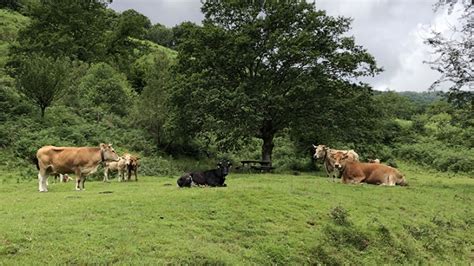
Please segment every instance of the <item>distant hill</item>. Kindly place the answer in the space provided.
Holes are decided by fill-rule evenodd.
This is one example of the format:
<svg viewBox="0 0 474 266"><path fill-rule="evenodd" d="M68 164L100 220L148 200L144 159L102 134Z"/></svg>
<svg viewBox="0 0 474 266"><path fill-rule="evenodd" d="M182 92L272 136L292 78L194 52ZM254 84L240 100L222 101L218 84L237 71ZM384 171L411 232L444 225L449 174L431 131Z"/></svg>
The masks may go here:
<svg viewBox="0 0 474 266"><path fill-rule="evenodd" d="M408 98L419 105L425 106L430 104L435 101L440 100L442 97L436 92L419 92L409 91L405 91L403 92L398 92L399 94Z"/></svg>

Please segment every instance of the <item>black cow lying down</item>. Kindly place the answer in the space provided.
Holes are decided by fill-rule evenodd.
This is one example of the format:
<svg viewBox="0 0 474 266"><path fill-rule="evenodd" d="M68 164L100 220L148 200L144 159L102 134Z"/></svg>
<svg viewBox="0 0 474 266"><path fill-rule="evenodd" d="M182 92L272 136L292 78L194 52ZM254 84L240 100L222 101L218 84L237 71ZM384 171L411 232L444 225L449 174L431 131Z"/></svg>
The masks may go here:
<svg viewBox="0 0 474 266"><path fill-rule="evenodd" d="M214 169L201 172L195 172L187 173L180 177L177 181L178 187L190 187L194 185L206 186L217 187L215 186L222 187L226 187L225 180L225 176L227 176L232 165L228 160L224 162L219 162L217 165L217 169Z"/></svg>

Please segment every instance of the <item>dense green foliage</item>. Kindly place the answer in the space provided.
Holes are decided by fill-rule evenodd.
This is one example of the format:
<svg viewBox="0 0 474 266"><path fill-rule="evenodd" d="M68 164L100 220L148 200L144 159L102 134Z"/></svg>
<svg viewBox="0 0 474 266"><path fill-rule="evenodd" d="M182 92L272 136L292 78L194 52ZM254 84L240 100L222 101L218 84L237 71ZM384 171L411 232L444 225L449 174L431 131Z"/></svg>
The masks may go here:
<svg viewBox="0 0 474 266"><path fill-rule="evenodd" d="M315 121L322 120L326 112L314 113L313 109L323 109L328 101L337 101L340 93L346 96L336 104L353 106L353 111L335 113L337 125L341 125L342 118L357 132L362 131L365 124L347 122L362 114L372 114L370 100L365 108L356 109L359 98L369 98L370 92L362 86L347 82L351 78L367 75L372 75L378 72L374 58L361 47L355 44L354 38L344 36L349 29L350 19L340 17L336 18L328 16L323 12L316 10L314 5L304 2L259 2L243 5L237 2L205 2L202 9L206 18L203 22L203 27L191 28L178 47L178 59L176 70L178 84L173 96L173 102L179 110L177 114L181 122L187 118L181 127L190 135L213 131L219 140L224 140L223 149L239 138L256 137L263 140L261 160L271 161L275 135L288 128L300 130L308 124L316 125Z"/></svg>
<svg viewBox="0 0 474 266"><path fill-rule="evenodd" d="M227 188L203 188L181 189L176 187L176 176L142 177L139 182L121 183L86 182L87 191L79 193L73 190L73 183L50 183L50 193L37 194L34 181L16 182L8 176L14 173L0 173L1 186L0 209L3 218L0 224L0 264L230 264L234 265L247 264L267 265L272 264L322 264L335 265L358 264L472 264L472 248L474 241L473 179L462 176L450 179L445 175L400 164L400 169L410 177L410 187L380 187L367 185L353 186L330 182L321 175L268 175L230 174Z"/></svg>
<svg viewBox="0 0 474 266"><path fill-rule="evenodd" d="M233 160L271 158L277 172L313 170L319 168L311 158L311 144L324 143L334 148L353 148L364 158L379 158L386 162L393 162L400 158L446 171L473 173L474 169L472 150L474 146L474 115L469 106L448 103L442 95L419 93L374 92L365 84L353 83L355 77L379 72L373 57L346 34L351 19L329 16L306 2L242 6L235 3L206 3L203 7L206 18L202 26L186 22L171 28L158 24L152 25L148 18L133 10L117 13L107 8L107 1L77 1L72 4L54 1L21 1L21 7L1 8L0 65L0 145L3 153L12 163L4 164L21 168L30 164L36 149L45 144L64 145L96 145L101 142L113 142L119 151L137 152L152 165L144 164L143 169L148 173L177 173L187 168L173 166L174 159L204 161L201 168L223 156ZM45 112L42 119L38 107Z"/></svg>
<svg viewBox="0 0 474 266"><path fill-rule="evenodd" d="M70 85L74 83L72 81L73 74L75 71L69 59L65 58L56 58L48 57L38 54L32 54L21 60L15 74L18 90L35 103L41 109L41 117L44 117L45 109L53 104L52 103L62 97L65 93Z"/></svg>

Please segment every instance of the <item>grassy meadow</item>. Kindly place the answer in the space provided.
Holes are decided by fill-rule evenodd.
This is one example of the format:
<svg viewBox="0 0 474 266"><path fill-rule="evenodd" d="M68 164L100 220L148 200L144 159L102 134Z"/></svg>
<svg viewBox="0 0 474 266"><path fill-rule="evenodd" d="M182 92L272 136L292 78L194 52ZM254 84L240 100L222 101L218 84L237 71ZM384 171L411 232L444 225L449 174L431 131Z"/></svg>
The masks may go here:
<svg viewBox="0 0 474 266"><path fill-rule="evenodd" d="M468 264L474 262L474 208L472 204L474 197L474 179L464 176L450 176L444 173L430 172L401 163L400 168L408 176L410 187L381 187L369 185L345 185L332 182L321 173L306 173L299 175L271 174L230 174L226 188L194 188L180 189L176 187L176 177L143 176L138 182L118 183L86 182L86 191L74 192L74 183L53 183L50 179L49 193L38 193L36 180L24 181L0 176L0 264L198 264L342 264L423 263Z"/></svg>

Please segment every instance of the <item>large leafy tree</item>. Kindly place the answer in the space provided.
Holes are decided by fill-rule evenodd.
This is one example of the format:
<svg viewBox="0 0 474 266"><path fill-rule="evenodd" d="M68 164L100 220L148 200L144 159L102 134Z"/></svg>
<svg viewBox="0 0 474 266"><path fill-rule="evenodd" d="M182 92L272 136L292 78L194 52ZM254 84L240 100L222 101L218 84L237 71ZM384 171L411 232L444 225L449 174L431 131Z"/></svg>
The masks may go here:
<svg viewBox="0 0 474 266"><path fill-rule="evenodd" d="M104 58L111 22L113 18L113 13L105 7L112 1L108 0L89 0L67 1L53 1L41 0L39 4L32 5L29 16L32 20L29 26L21 31L18 39L19 45L13 51L14 54L28 54L32 52L40 52L52 57L67 57L87 62L99 61Z"/></svg>
<svg viewBox="0 0 474 266"><path fill-rule="evenodd" d="M93 65L81 79L78 88L79 96L82 101L81 105L97 112L97 117L100 118L100 113L111 113L123 116L127 114L133 99L133 92L124 75L118 72L112 67L105 63L99 63Z"/></svg>
<svg viewBox="0 0 474 266"><path fill-rule="evenodd" d="M271 161L274 135L285 128L294 128L308 122L306 118L312 115L320 116L324 109L324 103L320 102L320 96L332 94L327 88L354 90L361 88L351 83L359 76L372 75L380 71L371 55L346 34L352 21L348 18L327 16L325 12L316 10L315 5L304 1L256 1L250 4L237 1L208 1L203 4L202 10L205 15L202 27L188 25L178 37L179 49L178 63L175 70L177 74L177 83L173 100L179 108L180 118L176 119L189 135L208 130L214 130L221 139L256 136L262 140L262 159Z"/></svg>
<svg viewBox="0 0 474 266"><path fill-rule="evenodd" d="M61 98L67 90L68 87L75 72L74 71L72 62L68 59L63 57L54 59L54 58L38 54L33 54L28 57L21 60L15 74L18 88L23 94L40 108L41 113L41 117L44 117L45 111L53 102Z"/></svg>

